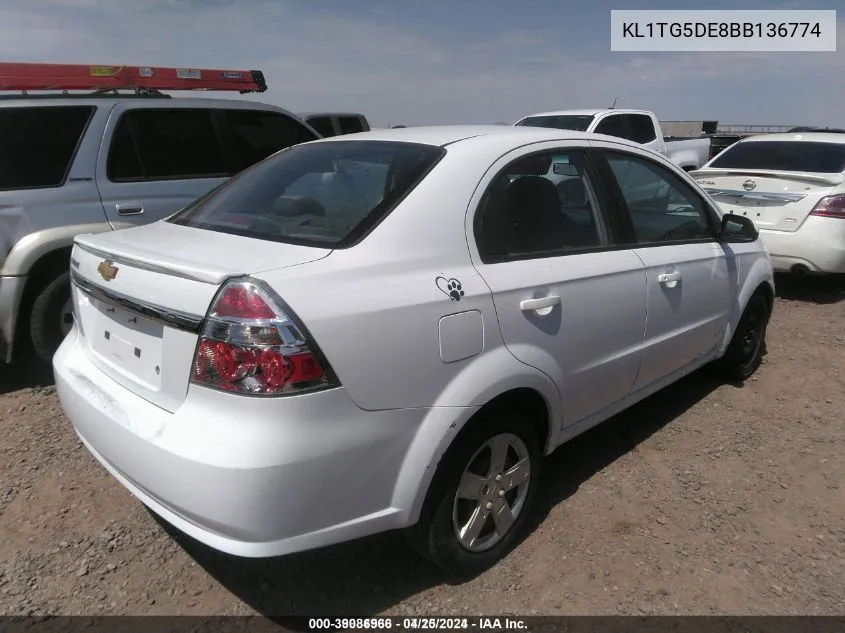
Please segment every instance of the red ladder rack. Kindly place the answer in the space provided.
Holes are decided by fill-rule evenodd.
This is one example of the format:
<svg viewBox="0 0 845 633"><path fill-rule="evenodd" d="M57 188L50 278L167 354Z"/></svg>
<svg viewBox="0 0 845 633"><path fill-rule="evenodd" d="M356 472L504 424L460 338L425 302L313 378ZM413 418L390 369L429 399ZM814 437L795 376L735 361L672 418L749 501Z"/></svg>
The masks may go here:
<svg viewBox="0 0 845 633"><path fill-rule="evenodd" d="M180 68L137 66L94 66L90 65L0 62L0 91L61 90L85 90L106 91L122 89L133 89L137 91L189 90L236 91L241 93L264 92L267 88L263 73L256 70L235 70Z"/></svg>

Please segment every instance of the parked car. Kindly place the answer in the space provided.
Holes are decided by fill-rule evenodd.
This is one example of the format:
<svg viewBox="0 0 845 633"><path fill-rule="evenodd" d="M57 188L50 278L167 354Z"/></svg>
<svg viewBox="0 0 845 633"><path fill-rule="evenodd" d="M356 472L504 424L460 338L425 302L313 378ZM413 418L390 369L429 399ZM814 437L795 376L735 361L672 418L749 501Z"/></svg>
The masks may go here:
<svg viewBox="0 0 845 633"><path fill-rule="evenodd" d="M769 134L745 138L724 151L692 175L719 205L723 212L750 218L758 228L776 271L798 273L845 273L845 134L803 132L788 134Z"/></svg>
<svg viewBox="0 0 845 633"><path fill-rule="evenodd" d="M363 114L355 113L333 113L320 112L318 113L304 113L297 115L324 138L340 135L370 131L370 125L367 119Z"/></svg>
<svg viewBox="0 0 845 633"><path fill-rule="evenodd" d="M382 130L301 144L272 156L166 220L120 232L76 237L72 260L75 325L53 360L60 402L84 444L109 472L166 521L213 548L249 558L281 555L401 527L424 555L451 572L477 571L491 565L516 544L535 500L541 458L566 441L707 363L740 381L759 367L774 293L771 265L750 219L722 215L705 193L675 164L633 143L577 132L508 126L457 126Z"/></svg>
<svg viewBox="0 0 845 633"><path fill-rule="evenodd" d="M74 234L113 230L148 223L168 216L241 170L276 151L302 141L316 139L320 136L290 113L278 107L248 101L103 94L99 95L41 98L37 95L0 98L0 222L12 245L0 260L0 337L5 345L5 361L11 363L15 339L31 341L38 356L47 364L71 325L70 292L67 269Z"/></svg>
<svg viewBox="0 0 845 633"><path fill-rule="evenodd" d="M548 127L597 133L626 139L646 146L664 155L687 171L699 168L710 158L710 137L664 137L658 120L653 112L640 110L606 109L604 110L572 110L540 113L531 115L518 121L514 126L529 126Z"/></svg>

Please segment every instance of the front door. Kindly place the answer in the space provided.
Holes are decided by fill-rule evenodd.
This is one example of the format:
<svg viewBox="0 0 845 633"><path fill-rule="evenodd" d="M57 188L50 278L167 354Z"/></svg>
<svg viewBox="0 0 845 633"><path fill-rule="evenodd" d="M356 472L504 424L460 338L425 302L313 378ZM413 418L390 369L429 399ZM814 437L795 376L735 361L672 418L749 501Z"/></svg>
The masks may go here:
<svg viewBox="0 0 845 633"><path fill-rule="evenodd" d="M640 363L646 314L644 265L633 251L614 249L614 228L596 191L584 148L564 143L542 143L507 154L490 169L471 204L467 227L475 266L491 289L504 341L515 358L546 373L558 386L563 399L564 425L571 425L627 396L632 390Z"/></svg>
<svg viewBox="0 0 845 633"><path fill-rule="evenodd" d="M634 389L646 386L677 371L699 363L713 353L722 341L729 319L737 273L735 258L717 242L718 216L705 199L675 171L642 153L604 149L597 158L606 160L604 171L612 181L608 188L617 191L625 221L629 221L626 240L635 247L634 252L644 263L647 273L647 320L642 365Z"/></svg>

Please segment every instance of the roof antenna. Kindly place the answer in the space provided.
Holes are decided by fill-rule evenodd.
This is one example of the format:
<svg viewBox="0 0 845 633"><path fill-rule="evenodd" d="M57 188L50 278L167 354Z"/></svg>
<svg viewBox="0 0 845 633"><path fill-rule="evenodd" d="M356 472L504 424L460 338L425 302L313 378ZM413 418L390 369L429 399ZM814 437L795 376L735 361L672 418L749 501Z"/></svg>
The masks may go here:
<svg viewBox="0 0 845 633"><path fill-rule="evenodd" d="M617 102L618 98L619 97L615 97L613 103L610 108L611 109L615 109L615 106Z"/></svg>

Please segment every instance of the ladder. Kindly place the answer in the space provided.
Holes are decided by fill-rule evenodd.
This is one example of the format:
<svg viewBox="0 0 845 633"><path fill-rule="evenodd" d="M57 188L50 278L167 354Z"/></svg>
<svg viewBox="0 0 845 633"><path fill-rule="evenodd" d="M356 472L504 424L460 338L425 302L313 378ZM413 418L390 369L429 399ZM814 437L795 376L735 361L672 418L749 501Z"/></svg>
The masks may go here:
<svg viewBox="0 0 845 633"><path fill-rule="evenodd" d="M175 90L236 91L241 93L264 92L267 88L263 72L256 70L236 70L114 65L106 66L36 63L18 63L0 62L0 91L51 91L91 90L97 93L105 93L122 89L132 89L138 94L156 94L163 90Z"/></svg>

